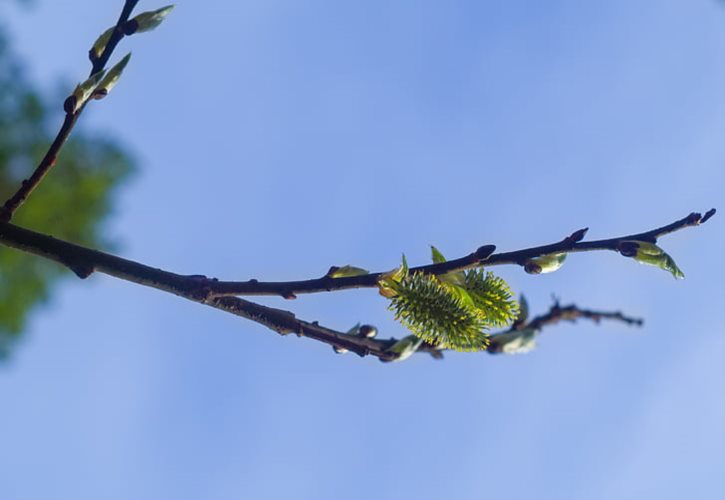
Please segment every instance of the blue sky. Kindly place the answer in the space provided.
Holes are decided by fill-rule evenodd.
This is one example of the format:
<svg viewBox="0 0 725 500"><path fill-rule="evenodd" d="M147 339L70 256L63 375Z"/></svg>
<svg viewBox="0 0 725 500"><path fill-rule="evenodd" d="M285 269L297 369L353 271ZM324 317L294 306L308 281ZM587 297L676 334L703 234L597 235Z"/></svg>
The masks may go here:
<svg viewBox="0 0 725 500"><path fill-rule="evenodd" d="M594 239L643 230L722 204L725 181L725 65L725 9L716 1L504 2L347 2L253 0L240 2L181 2L157 32L125 40L117 54L133 49L133 59L112 95L89 108L81 126L119 138L137 158L141 172L123 189L108 231L124 256L171 270L234 279L294 279L319 276L335 263L380 270L395 267L404 251L411 263L427 262L430 244L455 257L492 242L504 251L554 241L585 225ZM14 361L0 373L0 493L3 499L54 498L92 499L379 498L641 499L722 498L725 439L722 294L724 237L720 214L702 228L680 232L660 241L688 276L684 282L610 253L573 255L559 272L534 278L513 267L496 270L528 298L534 313L546 311L553 295L584 307L620 309L647 320L642 330L615 324L562 325L545 331L535 352L518 357L452 354L440 363L423 355L395 365L333 354L329 347L302 339L278 337L264 328L172 296L102 276L67 281L35 317ZM86 52L97 35L115 21L122 2L37 1L34 9L5 9L17 50L48 95L88 73ZM359 321L376 324L385 336L404 334L373 290L264 301L294 310L300 317L345 330ZM162 5L141 0L141 11Z"/></svg>

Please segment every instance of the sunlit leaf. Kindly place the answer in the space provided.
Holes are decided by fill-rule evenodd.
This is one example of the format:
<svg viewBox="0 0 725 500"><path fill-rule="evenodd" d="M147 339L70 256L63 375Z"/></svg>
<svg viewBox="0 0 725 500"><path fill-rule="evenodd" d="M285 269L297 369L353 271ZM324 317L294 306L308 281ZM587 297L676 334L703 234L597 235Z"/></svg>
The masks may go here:
<svg viewBox="0 0 725 500"><path fill-rule="evenodd" d="M446 262L445 258L442 254L435 246L431 246L432 259L433 263L438 264Z"/></svg>

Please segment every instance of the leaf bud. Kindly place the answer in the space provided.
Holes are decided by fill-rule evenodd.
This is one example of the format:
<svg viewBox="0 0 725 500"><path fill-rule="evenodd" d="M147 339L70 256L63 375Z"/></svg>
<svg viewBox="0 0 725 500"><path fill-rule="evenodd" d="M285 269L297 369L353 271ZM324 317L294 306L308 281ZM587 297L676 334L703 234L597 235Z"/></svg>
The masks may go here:
<svg viewBox="0 0 725 500"><path fill-rule="evenodd" d="M563 264L567 255L566 253L554 253L527 260L524 264L524 270L530 274L544 274L553 272L559 269Z"/></svg>
<svg viewBox="0 0 725 500"><path fill-rule="evenodd" d="M93 97L96 99L100 99L106 96L115 86L119 80L131 56L131 52L126 55L120 61L109 70L97 86L93 93Z"/></svg>
<svg viewBox="0 0 725 500"><path fill-rule="evenodd" d="M150 31L155 29L163 22L165 18L175 6L172 4L153 11L144 12L136 16L122 25L121 29L125 35L130 35Z"/></svg>

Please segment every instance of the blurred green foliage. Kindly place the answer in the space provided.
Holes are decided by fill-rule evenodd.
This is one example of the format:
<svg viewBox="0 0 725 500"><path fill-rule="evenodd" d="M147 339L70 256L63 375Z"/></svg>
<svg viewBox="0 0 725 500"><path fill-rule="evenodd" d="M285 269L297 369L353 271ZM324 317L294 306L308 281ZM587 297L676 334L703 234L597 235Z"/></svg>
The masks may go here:
<svg viewBox="0 0 725 500"><path fill-rule="evenodd" d="M18 211L13 222L19 225L88 246L99 247L107 245L101 234L101 223L110 211L112 191L132 170L131 161L121 148L112 141L86 133L77 128L60 154L56 167ZM18 60L12 53L7 39L0 30L0 204L12 195L22 180L30 174L47 149L62 121L62 98L52 108L47 106L29 83ZM71 275L65 269L54 263L0 245L0 358L6 357L24 330L29 313L39 304L46 300L53 287L61 277Z"/></svg>

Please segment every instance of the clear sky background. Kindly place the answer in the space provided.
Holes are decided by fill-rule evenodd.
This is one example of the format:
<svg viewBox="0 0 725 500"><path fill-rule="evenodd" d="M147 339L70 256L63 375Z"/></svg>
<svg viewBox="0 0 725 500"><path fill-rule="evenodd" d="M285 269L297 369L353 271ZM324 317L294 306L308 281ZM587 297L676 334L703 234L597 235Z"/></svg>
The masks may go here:
<svg viewBox="0 0 725 500"><path fill-rule="evenodd" d="M133 49L133 59L111 97L88 108L81 126L118 138L133 152L141 169L124 188L108 229L122 255L174 271L237 279L298 279L320 276L333 264L384 270L398 265L403 251L414 264L428 262L430 243L452 258L493 242L501 251L556 241L585 225L594 239L649 229L714 206L725 210L725 7L714 0L515 1L182 1L158 31L124 40L117 54ZM688 276L684 282L611 253L576 254L555 274L530 277L516 267L496 268L516 290L525 292L535 315L549 308L552 294L586 308L618 309L647 319L641 330L618 324L563 325L546 330L536 351L526 355L449 354L443 362L421 355L398 365L334 354L328 346L295 337L280 337L258 325L163 293L99 275L84 281L69 279L35 316L12 362L0 371L0 497L4 500L51 498L88 499L401 499L722 499L725 455L723 214L704 225L660 240ZM88 73L87 50L97 35L116 20L122 1L36 1L35 9L4 9L18 52L50 97L61 81L74 82ZM301 317L344 330L361 321L377 325L384 337L405 335L373 289L265 302L291 309ZM163 5L141 0L140 11Z"/></svg>

